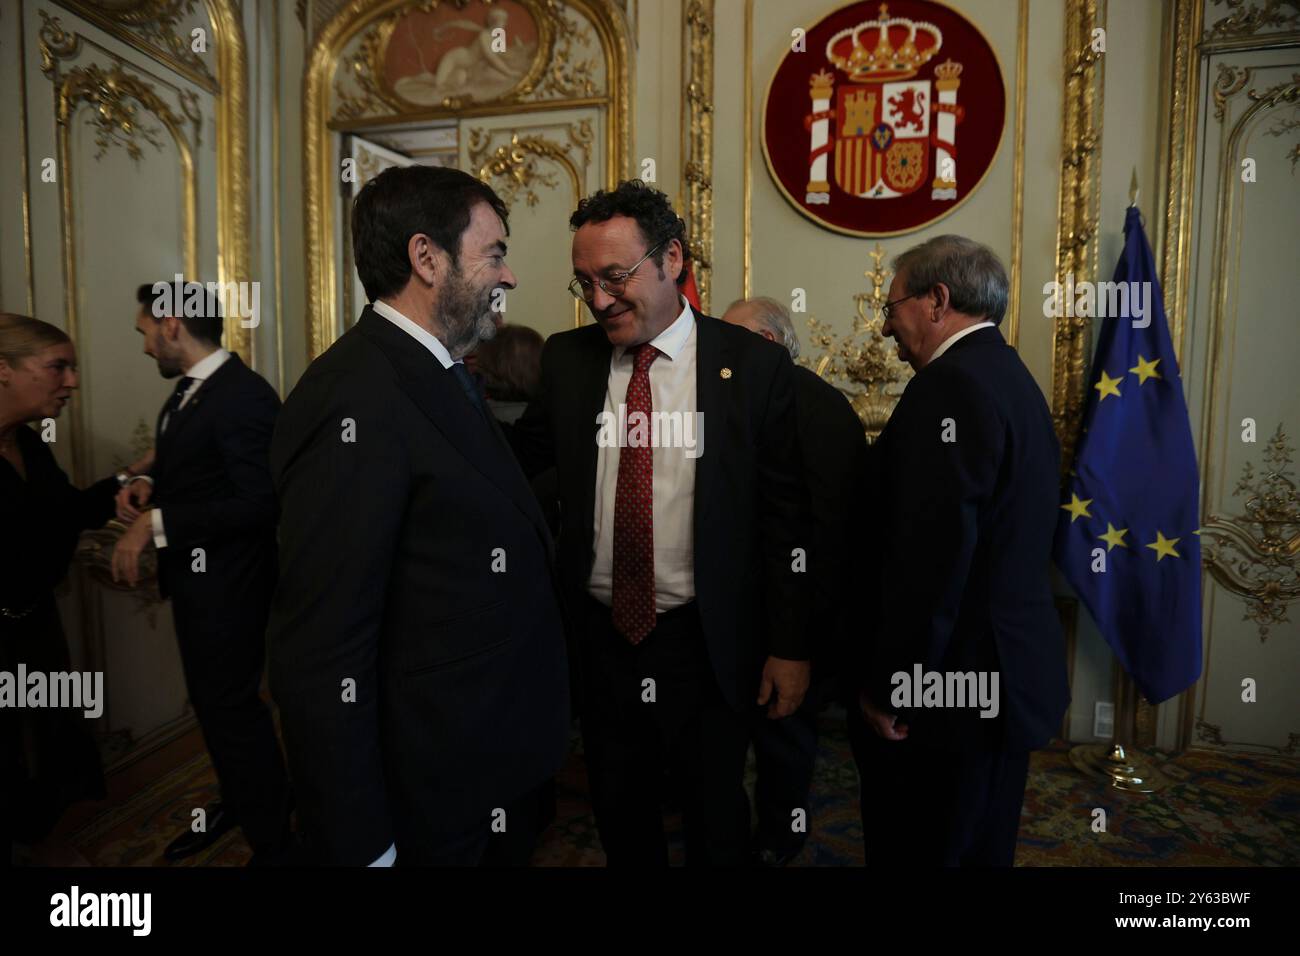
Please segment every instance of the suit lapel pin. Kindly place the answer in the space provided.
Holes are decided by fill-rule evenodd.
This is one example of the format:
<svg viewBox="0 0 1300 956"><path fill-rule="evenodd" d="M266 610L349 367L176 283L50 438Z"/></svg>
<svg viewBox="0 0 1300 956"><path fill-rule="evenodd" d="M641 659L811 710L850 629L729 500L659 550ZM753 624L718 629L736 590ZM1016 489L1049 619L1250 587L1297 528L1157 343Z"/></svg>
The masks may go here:
<svg viewBox="0 0 1300 956"><path fill-rule="evenodd" d="M720 377L724 380L729 380L732 376L732 370L728 367L723 367L720 371Z"/></svg>

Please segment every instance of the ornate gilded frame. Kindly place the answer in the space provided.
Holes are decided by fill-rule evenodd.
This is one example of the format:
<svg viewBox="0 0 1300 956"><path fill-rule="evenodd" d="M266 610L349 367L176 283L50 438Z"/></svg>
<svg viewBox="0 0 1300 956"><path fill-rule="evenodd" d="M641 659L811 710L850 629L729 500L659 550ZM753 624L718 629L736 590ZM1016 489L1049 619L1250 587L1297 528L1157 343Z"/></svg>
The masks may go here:
<svg viewBox="0 0 1300 956"><path fill-rule="evenodd" d="M360 32L411 4L413 0L350 0L317 32L306 54L303 100L305 259L307 317L306 338L308 361L322 353L335 340L339 310L338 264L334 248L336 221L332 133L411 121L463 118L597 105L608 106L605 166L608 185L613 187L627 172L631 148L632 115L631 90L631 46L622 14L610 0L563 0L563 4L582 14L594 27L604 55L608 89L605 95L580 99L551 100L534 103L508 99L481 104L457 103L432 109L409 110L351 121L336 121L329 114L332 82L347 44ZM559 15L559 0L530 0L524 5L550 15Z"/></svg>

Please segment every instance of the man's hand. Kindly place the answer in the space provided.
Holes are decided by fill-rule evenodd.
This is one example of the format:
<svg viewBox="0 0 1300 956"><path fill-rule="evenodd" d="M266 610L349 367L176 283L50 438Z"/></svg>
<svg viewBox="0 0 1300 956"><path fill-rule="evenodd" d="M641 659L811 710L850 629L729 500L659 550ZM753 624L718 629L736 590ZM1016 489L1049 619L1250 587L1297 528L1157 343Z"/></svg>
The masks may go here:
<svg viewBox="0 0 1300 956"><path fill-rule="evenodd" d="M140 459L127 466L127 471L133 475L139 475L151 473L155 459L155 448L149 448Z"/></svg>
<svg viewBox="0 0 1300 956"><path fill-rule="evenodd" d="M908 728L906 724L899 722L900 718L896 715L877 710L871 703L864 692L859 694L859 705L866 722L879 737L887 740L898 741L906 739L908 735Z"/></svg>
<svg viewBox="0 0 1300 956"><path fill-rule="evenodd" d="M118 520L128 524L135 521L140 515L152 496L153 486L148 480L132 480L119 490L116 496L116 513Z"/></svg>
<svg viewBox="0 0 1300 956"><path fill-rule="evenodd" d="M139 559L142 552L152 542L152 530L150 513L146 512L139 515L117 542L112 557L112 575L115 582L124 581L133 588L137 583L139 576Z"/></svg>
<svg viewBox="0 0 1300 956"><path fill-rule="evenodd" d="M795 712L802 702L810 683L810 663L806 661L794 661L768 656L763 670L757 703L761 706L771 701L767 715L769 719L779 719L789 716ZM777 692L773 700L773 688Z"/></svg>

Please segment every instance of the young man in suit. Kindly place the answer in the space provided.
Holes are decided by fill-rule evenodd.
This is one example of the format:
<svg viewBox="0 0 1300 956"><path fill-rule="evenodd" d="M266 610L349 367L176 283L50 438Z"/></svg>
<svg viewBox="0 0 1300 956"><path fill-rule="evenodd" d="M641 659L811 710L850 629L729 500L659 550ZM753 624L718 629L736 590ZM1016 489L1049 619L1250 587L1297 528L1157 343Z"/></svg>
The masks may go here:
<svg viewBox="0 0 1300 956"><path fill-rule="evenodd" d="M311 365L286 402L272 443L272 466L281 508L281 573L269 636L272 679L308 850L320 862L348 865L526 863L537 832L538 790L560 768L567 750L569 722L567 666L553 571L551 537L535 496L463 364L464 355L495 332L494 309L516 280L506 263L507 210L491 188L455 169L413 166L386 169L361 188L352 211L356 266L370 303L354 326Z"/></svg>
<svg viewBox="0 0 1300 956"><path fill-rule="evenodd" d="M791 362L784 349L691 309L679 289L684 273L684 226L662 193L633 180L584 200L573 215L573 295L586 302L595 324L551 336L543 352L541 392L512 430L512 443L529 474L557 466L561 499L560 573L580 662L583 739L596 823L610 865L666 865L668 857L662 814L664 773L675 778L683 802L687 862L736 865L748 861L749 815L742 780L751 712L762 705L776 719L797 710L809 682L802 617L803 589L795 551L805 547L804 494L798 471ZM682 424L654 429L651 416L667 414Z"/></svg>
<svg viewBox="0 0 1300 956"><path fill-rule="evenodd" d="M860 626L854 620L854 595L864 569L859 557L865 538L864 517L870 505L864 498L868 447L862 424L844 394L811 370L794 365L796 421L803 480L808 490L813 535L807 560L812 593L804 611L813 652L813 682L804 705L787 719L754 721L752 740L755 752L757 828L754 841L754 860L762 866L784 866L800 854L811 825L810 795L817 749L817 714L839 690L844 651ZM799 357L800 343L789 312L781 303L765 296L733 302L722 318L783 346L794 360Z"/></svg>
<svg viewBox="0 0 1300 956"><path fill-rule="evenodd" d="M879 616L867 645L861 677L861 710L850 710L850 732L862 780L862 813L868 866L975 866L1012 865L1030 751L1044 746L1059 727L1068 702L1064 646L1049 582L1049 561L1058 505L1059 451L1047 405L1031 374L997 329L1007 304L1007 273L991 250L966 238L948 235L932 239L898 256L882 331L897 341L898 355L916 370L878 442L879 485L877 499L886 517L881 553ZM912 683L917 672L939 674L954 693L926 695Z"/></svg>
<svg viewBox="0 0 1300 956"><path fill-rule="evenodd" d="M135 478L119 495L119 516L132 522L114 550L114 576L135 584L140 553L151 541L157 548L160 593L171 600L187 690L221 787L222 799L206 807L204 829L186 831L165 849L165 858L175 861L205 849L232 826L239 825L254 852L254 863L272 862L289 848L290 787L269 710L260 696L267 617L276 579L276 509L269 468L269 444L280 402L272 386L221 345L222 318L215 294L191 283L157 283L139 287L136 329L164 379L179 379L157 422L154 460L147 477Z"/></svg>

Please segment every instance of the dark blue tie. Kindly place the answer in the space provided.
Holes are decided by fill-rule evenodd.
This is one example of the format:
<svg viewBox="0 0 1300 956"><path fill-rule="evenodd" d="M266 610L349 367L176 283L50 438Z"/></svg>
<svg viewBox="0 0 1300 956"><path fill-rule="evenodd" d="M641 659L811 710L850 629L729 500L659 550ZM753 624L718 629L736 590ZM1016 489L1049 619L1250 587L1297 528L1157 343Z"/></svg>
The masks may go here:
<svg viewBox="0 0 1300 956"><path fill-rule="evenodd" d="M183 376L179 381L171 397L165 407L159 433L166 431L171 418L179 409L186 392L194 381L193 377Z"/></svg>
<svg viewBox="0 0 1300 956"><path fill-rule="evenodd" d="M449 369L465 392L467 398L483 418L486 423L490 424L490 417L476 383L472 376L462 363L453 363Z"/></svg>

